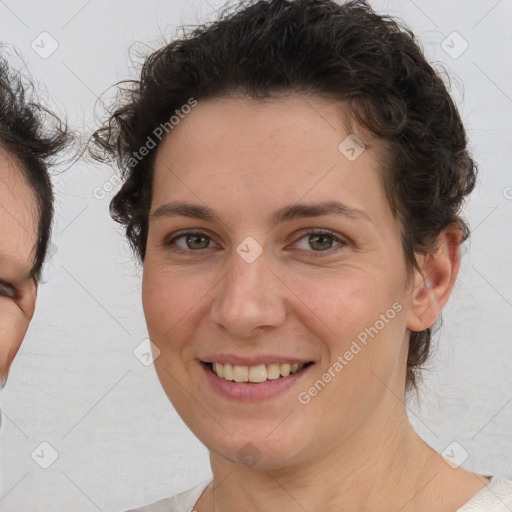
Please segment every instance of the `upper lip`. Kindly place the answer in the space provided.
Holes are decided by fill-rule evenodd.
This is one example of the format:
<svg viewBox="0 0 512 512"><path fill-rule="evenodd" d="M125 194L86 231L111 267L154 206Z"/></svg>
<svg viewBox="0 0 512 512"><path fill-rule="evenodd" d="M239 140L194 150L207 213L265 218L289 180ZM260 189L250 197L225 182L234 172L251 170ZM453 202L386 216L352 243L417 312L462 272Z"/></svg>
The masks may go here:
<svg viewBox="0 0 512 512"><path fill-rule="evenodd" d="M240 356L232 354L224 354L222 355L210 355L200 360L206 363L210 363L229 364L239 366L254 366L272 364L284 364L288 363L292 364L296 363L301 364L306 364L313 361L306 359L301 359L294 357L290 357L278 355L263 355L250 357L246 356Z"/></svg>

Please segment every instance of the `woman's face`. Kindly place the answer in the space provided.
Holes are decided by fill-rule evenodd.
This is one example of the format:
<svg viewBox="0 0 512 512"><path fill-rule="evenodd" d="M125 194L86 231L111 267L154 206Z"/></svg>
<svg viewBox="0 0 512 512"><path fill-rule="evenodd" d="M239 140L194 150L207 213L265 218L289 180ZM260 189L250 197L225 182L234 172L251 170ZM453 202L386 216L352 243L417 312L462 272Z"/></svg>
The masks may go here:
<svg viewBox="0 0 512 512"><path fill-rule="evenodd" d="M13 360L20 346L34 311L36 292L36 284L30 273L33 264L34 250L37 239L37 220L34 195L19 166L4 153L0 152L0 384L4 383Z"/></svg>
<svg viewBox="0 0 512 512"><path fill-rule="evenodd" d="M370 148L362 150L342 127L343 105L316 98L297 97L261 102L233 98L200 102L162 142L156 158L152 202L143 281L143 302L150 338L161 352L154 362L162 386L184 421L213 454L235 462L257 461L261 467L277 467L297 463L333 450L364 430L366 436L386 416L404 390L407 349L406 329L411 317L411 298L398 225L393 217L380 180L376 151ZM292 364L300 365L296 374L274 378L287 372ZM212 363L218 363L216 371L225 374L223 379L212 372ZM337 202L337 208L321 205ZM236 382L249 379L262 382Z"/></svg>

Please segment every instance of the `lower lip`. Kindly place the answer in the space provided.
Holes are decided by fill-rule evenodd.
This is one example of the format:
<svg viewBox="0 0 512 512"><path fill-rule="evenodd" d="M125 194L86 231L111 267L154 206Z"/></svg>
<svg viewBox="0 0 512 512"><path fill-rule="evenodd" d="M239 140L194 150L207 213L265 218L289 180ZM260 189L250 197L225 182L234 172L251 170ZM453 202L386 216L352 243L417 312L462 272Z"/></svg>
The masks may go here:
<svg viewBox="0 0 512 512"><path fill-rule="evenodd" d="M251 383L247 382L241 383L227 380L219 377L210 369L209 365L204 363L200 363L207 378L215 391L228 398L241 401L255 401L272 398L286 391L296 384L310 369L314 365L309 365L301 370L286 377L280 377L280 378L259 383Z"/></svg>

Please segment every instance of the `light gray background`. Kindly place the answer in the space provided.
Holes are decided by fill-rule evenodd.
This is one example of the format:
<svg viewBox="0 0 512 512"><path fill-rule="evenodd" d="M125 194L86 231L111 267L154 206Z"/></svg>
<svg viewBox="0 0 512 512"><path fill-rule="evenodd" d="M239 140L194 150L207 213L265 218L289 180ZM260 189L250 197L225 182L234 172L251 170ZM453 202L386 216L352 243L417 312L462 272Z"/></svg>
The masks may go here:
<svg viewBox="0 0 512 512"><path fill-rule="evenodd" d="M112 169L81 162L68 171L54 176L57 204L52 257L46 267L35 316L2 396L3 424L0 445L5 484L0 494L0 509L6 512L71 511L77 512L118 511L179 492L210 476L207 451L184 426L162 391L152 366L146 367L133 355L133 350L147 336L140 301L140 271L116 225L108 216L108 203L113 191L103 200L95 199L93 190L116 178ZM464 466L482 473L512 477L512 257L512 184L511 161L512 69L510 56L512 15L512 0L372 1L377 9L404 19L419 37L429 59L445 66L452 79L452 92L460 108L480 170L479 184L467 208L473 236L465 252L459 280L444 314L444 322L420 398L421 405L410 402L411 419L420 434L440 453L453 442L457 454L469 453ZM128 49L143 54L161 45L162 37L172 38L178 25L212 20L219 0L82 0L38 1L0 0L0 41L15 45L24 55L28 70L52 95L54 108L67 114L73 126L89 133L94 126L93 110L98 96L116 81L135 76L138 59L130 60ZM53 55L44 60L30 46L43 30L49 33L60 45ZM441 45L445 38L458 54L464 44L455 31L470 45L457 59L447 54ZM45 471L30 455L43 464L52 452L43 442L49 443L58 453L58 459Z"/></svg>

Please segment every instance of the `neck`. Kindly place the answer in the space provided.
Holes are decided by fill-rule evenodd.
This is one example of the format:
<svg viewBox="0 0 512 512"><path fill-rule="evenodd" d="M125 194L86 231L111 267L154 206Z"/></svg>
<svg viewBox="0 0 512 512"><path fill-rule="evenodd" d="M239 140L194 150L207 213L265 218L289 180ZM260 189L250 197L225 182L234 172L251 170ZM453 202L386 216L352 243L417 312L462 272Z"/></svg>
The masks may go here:
<svg viewBox="0 0 512 512"><path fill-rule="evenodd" d="M439 473L430 462L439 457L413 430L408 420L403 403L396 401L395 410L380 411L388 419L374 424L379 428L362 427L341 445L333 443L325 448L324 453L317 452L315 456L277 469L257 469L236 465L215 454L211 454L211 463L214 480L214 491L205 493L196 507L199 512L232 512L242 510L250 510L256 512L280 512L284 510L306 510L313 512L331 510L342 510L346 512L397 510L404 512L419 510L417 506L419 493Z"/></svg>

